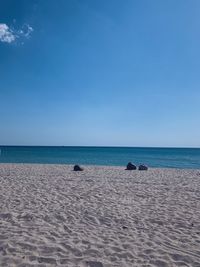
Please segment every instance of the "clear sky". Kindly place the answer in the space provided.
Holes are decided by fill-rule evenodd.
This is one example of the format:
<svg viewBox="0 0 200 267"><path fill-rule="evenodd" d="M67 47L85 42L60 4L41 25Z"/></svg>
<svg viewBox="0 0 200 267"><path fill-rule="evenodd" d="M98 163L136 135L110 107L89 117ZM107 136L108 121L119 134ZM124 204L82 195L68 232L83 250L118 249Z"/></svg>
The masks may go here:
<svg viewBox="0 0 200 267"><path fill-rule="evenodd" d="M1 0L0 5L0 144L5 145L83 145L128 146L185 146L200 147L200 0L150 0L28 0Z"/></svg>

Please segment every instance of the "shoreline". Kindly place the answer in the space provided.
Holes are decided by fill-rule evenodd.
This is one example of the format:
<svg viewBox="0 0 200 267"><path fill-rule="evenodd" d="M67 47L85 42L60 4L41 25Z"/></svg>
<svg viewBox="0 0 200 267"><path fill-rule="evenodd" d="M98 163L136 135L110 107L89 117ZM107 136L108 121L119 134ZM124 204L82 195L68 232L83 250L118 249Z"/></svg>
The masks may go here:
<svg viewBox="0 0 200 267"><path fill-rule="evenodd" d="M200 176L197 169L151 168L147 171L127 171L124 166L80 165L85 168L83 172L73 172L73 165L63 164L54 164L0 163L0 266L33 266L48 267L52 266L85 267L149 267L172 267L176 266L199 267L200 257Z"/></svg>
<svg viewBox="0 0 200 267"><path fill-rule="evenodd" d="M117 168L117 169L119 168L123 169L127 171L133 172L133 173L138 171L141 172L147 172L150 170L168 170L189 171L200 171L200 167L198 168L185 168L167 167L152 167L148 166L148 170L146 171L139 171L138 168L139 165L137 165L137 169L135 170L126 170L126 165L103 165L83 164L79 164L83 169L86 168ZM18 162L20 163L12 162L0 162L0 166L3 165L33 165L33 166L37 165L46 166L44 165L55 166L68 166L72 168L73 171L73 166L78 163L71 164L65 163L28 163Z"/></svg>

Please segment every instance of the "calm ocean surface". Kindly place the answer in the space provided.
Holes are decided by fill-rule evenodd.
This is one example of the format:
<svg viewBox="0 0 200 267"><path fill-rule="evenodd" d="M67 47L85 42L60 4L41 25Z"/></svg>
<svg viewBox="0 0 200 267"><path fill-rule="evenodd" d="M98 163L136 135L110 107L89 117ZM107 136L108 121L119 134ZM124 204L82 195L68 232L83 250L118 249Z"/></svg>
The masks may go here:
<svg viewBox="0 0 200 267"><path fill-rule="evenodd" d="M102 165L108 165L125 166L130 161L136 164L144 163L151 167L161 167L184 168L200 168L200 148L139 148L117 147L42 147L20 146L0 146L0 163L48 163L71 164L79 164Z"/></svg>

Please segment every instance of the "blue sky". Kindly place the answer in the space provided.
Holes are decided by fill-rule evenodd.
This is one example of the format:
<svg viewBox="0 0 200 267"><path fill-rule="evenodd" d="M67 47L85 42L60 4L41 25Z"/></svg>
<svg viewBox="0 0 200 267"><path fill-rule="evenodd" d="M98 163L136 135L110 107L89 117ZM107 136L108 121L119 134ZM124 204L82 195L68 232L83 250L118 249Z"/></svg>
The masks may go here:
<svg viewBox="0 0 200 267"><path fill-rule="evenodd" d="M7 0L0 3L0 116L0 144L5 145L85 145L116 146L167 146L200 147L200 36L200 0L171 0L167 1L153 0L100 0L47 0Z"/></svg>

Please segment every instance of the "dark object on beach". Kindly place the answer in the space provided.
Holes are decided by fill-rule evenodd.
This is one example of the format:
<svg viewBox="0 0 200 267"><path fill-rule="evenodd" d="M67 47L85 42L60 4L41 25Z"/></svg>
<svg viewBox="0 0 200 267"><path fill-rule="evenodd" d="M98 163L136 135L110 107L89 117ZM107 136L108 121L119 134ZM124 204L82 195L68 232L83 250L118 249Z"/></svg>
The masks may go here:
<svg viewBox="0 0 200 267"><path fill-rule="evenodd" d="M138 168L138 170L148 170L148 167L144 165L140 165Z"/></svg>
<svg viewBox="0 0 200 267"><path fill-rule="evenodd" d="M137 168L135 165L130 162L127 164L126 170L136 170Z"/></svg>
<svg viewBox="0 0 200 267"><path fill-rule="evenodd" d="M86 261L86 266L89 267L104 267L102 263L97 261Z"/></svg>
<svg viewBox="0 0 200 267"><path fill-rule="evenodd" d="M74 171L83 171L83 167L82 169L79 165L75 165L74 167Z"/></svg>

